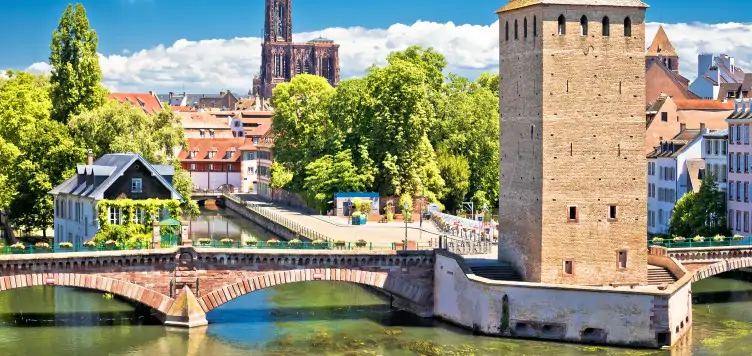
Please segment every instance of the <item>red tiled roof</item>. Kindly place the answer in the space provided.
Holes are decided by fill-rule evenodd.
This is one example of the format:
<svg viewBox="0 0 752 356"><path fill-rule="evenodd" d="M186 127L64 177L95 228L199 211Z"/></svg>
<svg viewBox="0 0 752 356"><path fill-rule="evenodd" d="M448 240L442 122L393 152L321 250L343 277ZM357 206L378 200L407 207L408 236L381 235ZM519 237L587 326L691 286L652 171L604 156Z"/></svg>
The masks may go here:
<svg viewBox="0 0 752 356"><path fill-rule="evenodd" d="M148 93L110 93L109 98L124 103L130 104L137 107L141 107L148 114L156 114L162 110L161 104L155 95Z"/></svg>
<svg viewBox="0 0 752 356"><path fill-rule="evenodd" d="M731 101L724 102L717 100L694 99L688 100L680 100L676 99L678 100L674 100L678 110L733 110L735 104Z"/></svg>
<svg viewBox="0 0 752 356"><path fill-rule="evenodd" d="M181 149L178 157L181 162L236 162L240 160L241 156L237 151L245 142L245 138L214 138L210 139L204 138L188 138L186 147L190 147L190 151L197 151L195 158L188 158L190 152L185 148ZM215 150L216 152L213 158L208 158L208 153ZM233 156L227 160L226 156L227 152L234 152Z"/></svg>
<svg viewBox="0 0 752 356"><path fill-rule="evenodd" d="M171 106L171 108L173 111L180 112L195 112L196 110L189 106Z"/></svg>
<svg viewBox="0 0 752 356"><path fill-rule="evenodd" d="M245 117L240 120L244 123L243 129L246 136L252 137L257 136L259 137L264 135L270 130L272 122L270 118L265 118L255 117L253 118ZM245 126L245 124L250 124L253 126Z"/></svg>

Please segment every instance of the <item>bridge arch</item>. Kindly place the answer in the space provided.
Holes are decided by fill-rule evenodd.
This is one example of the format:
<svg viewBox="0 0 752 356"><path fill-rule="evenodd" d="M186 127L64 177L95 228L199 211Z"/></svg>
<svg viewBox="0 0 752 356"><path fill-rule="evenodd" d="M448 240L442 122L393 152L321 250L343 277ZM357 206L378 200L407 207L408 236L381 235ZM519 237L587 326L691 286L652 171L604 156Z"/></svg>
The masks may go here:
<svg viewBox="0 0 752 356"><path fill-rule="evenodd" d="M703 279L736 269L752 267L752 256L747 258L737 258L725 260L713 263L703 267L695 271L692 280L693 283Z"/></svg>
<svg viewBox="0 0 752 356"><path fill-rule="evenodd" d="M206 313L230 301L249 293L271 287L285 284L312 281L341 281L371 286L377 288L419 304L432 303L433 291L425 286L416 283L412 283L400 276L391 275L386 272L377 272L354 269L320 268L322 269L296 269L264 273L231 283L211 291L199 297L198 301L201 307Z"/></svg>
<svg viewBox="0 0 752 356"><path fill-rule="evenodd" d="M29 273L27 274L19 274L8 276L0 277L0 291L4 291L28 287L47 285L73 287L94 290L109 293L133 300L158 310L165 315L174 301L173 298L127 281L90 274L64 273Z"/></svg>

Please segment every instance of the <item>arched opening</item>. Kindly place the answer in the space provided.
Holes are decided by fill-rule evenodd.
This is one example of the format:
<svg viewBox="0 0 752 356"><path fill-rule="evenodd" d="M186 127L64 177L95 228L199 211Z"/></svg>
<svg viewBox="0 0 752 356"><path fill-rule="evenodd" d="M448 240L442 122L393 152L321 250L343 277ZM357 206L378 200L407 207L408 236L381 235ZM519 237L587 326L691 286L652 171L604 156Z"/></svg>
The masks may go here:
<svg viewBox="0 0 752 356"><path fill-rule="evenodd" d="M527 18L525 17L523 21L523 35L525 39L528 37L528 27Z"/></svg>
<svg viewBox="0 0 752 356"><path fill-rule="evenodd" d="M564 16L563 14L559 16L558 21L558 34L561 35L565 35L566 33L566 21Z"/></svg>
<svg viewBox="0 0 752 356"><path fill-rule="evenodd" d="M509 25L508 20L505 24L505 40L508 41L509 41Z"/></svg>
<svg viewBox="0 0 752 356"><path fill-rule="evenodd" d="M587 36L588 34L588 20L586 16L584 15L583 15L580 20L581 30L581 36Z"/></svg>
<svg viewBox="0 0 752 356"><path fill-rule="evenodd" d="M624 21L624 36L627 37L631 37L632 35L632 22L630 18L628 17L626 17Z"/></svg>
<svg viewBox="0 0 752 356"><path fill-rule="evenodd" d="M514 39L517 40L518 40L518 22L519 21L515 20L514 27Z"/></svg>
<svg viewBox="0 0 752 356"><path fill-rule="evenodd" d="M602 21L602 36L610 36L610 21L608 17L606 16L605 16Z"/></svg>

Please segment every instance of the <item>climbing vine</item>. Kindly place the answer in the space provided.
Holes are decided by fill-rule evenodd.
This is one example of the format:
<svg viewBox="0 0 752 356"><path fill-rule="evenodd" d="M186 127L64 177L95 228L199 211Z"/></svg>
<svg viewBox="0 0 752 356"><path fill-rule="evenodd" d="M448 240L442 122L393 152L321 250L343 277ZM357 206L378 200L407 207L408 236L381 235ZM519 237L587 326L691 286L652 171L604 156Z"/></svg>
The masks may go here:
<svg viewBox="0 0 752 356"><path fill-rule="evenodd" d="M151 226L154 218L159 218L159 212L162 210L168 210L170 218L177 219L181 216L182 212L179 201L174 200L150 199L142 200L119 199L115 200L102 200L98 202L97 207L98 217L100 228L104 228L110 225L109 216L109 208L119 208L121 213L120 221L123 226L128 227L131 225L140 225L146 227ZM142 210L144 213L143 222L138 222L134 219L137 210Z"/></svg>

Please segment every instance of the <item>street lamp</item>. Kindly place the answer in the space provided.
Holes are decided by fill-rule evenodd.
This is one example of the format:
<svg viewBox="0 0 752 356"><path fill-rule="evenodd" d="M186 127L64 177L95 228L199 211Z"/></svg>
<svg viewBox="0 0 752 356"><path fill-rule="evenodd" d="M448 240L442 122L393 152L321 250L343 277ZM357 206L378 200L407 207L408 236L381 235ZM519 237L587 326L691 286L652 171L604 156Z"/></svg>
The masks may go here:
<svg viewBox="0 0 752 356"><path fill-rule="evenodd" d="M483 216L482 218L484 221L478 223L482 224L480 225L480 229L483 230L483 223L490 223L489 221L485 221L486 215L488 214L487 204L485 203L484 202L482 210L483 212Z"/></svg>
<svg viewBox="0 0 752 356"><path fill-rule="evenodd" d="M409 205L406 201L403 206L403 219L405 223L405 238L403 246L403 250L407 250L408 238L408 232L407 217Z"/></svg>

